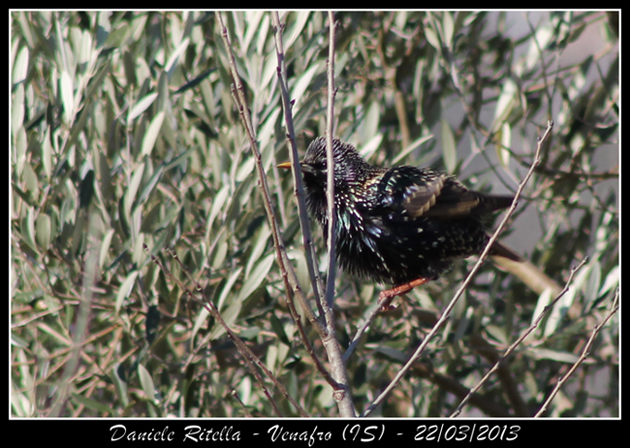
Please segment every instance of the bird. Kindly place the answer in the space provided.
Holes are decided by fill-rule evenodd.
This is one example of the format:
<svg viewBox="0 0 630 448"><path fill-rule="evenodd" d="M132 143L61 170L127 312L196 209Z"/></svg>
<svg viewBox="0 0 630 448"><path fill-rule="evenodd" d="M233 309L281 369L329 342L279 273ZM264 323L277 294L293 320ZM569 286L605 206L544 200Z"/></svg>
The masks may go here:
<svg viewBox="0 0 630 448"><path fill-rule="evenodd" d="M488 195L469 189L453 176L432 169L411 166L380 167L369 164L352 144L334 138L332 142L334 173L335 228L335 249L337 262L343 271L357 277L393 286L380 294L380 300L386 300L405 293L417 286L437 279L451 269L456 260L481 254L490 238L485 226L486 216L512 205L513 195ZM304 184L306 204L310 215L320 223L326 235L328 225L326 192L327 180L326 137L318 137L310 143L303 159L300 163ZM495 241L488 254L507 258L514 261L522 261L518 254ZM277 165L282 168L291 168L291 162Z"/></svg>

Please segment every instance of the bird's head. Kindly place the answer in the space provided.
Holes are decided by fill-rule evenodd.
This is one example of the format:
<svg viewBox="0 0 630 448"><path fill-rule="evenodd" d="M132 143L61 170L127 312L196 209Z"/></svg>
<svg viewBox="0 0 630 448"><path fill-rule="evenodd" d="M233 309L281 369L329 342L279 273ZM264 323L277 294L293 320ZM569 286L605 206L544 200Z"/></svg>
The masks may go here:
<svg viewBox="0 0 630 448"><path fill-rule="evenodd" d="M333 139L333 152L334 168L335 190L338 192L344 191L350 186L358 181L363 173L369 166L360 155L353 145L343 142L338 139ZM326 138L322 136L312 141L307 150L304 158L300 163L303 174L306 187L313 192L315 190L324 191L327 183L327 167ZM285 168L291 168L291 163L283 163L278 167Z"/></svg>

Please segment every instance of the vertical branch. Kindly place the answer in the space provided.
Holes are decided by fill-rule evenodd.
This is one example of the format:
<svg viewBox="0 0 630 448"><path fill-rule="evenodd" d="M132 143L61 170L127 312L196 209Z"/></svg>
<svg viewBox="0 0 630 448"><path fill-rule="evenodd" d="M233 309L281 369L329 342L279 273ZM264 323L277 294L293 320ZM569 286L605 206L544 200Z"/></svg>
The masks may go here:
<svg viewBox="0 0 630 448"><path fill-rule="evenodd" d="M236 67L236 64L230 43L227 34L227 29L224 24L220 13L217 13L217 18L221 30L221 34L228 57L231 76L234 84L233 91L233 97L249 138L252 151L255 157L256 165L256 169L260 180L260 184L262 191L264 207L271 227L273 240L281 270L287 291L293 290L296 295L306 302L303 292L298 283L296 274L292 266L289 262L283 242L279 232L277 223L271 202L269 189L266 176L262 165L261 156L258 148L255 134L248 111L247 104L242 83ZM311 308L306 306L304 310L310 320L317 323L317 319L313 316Z"/></svg>
<svg viewBox="0 0 630 448"><path fill-rule="evenodd" d="M301 171L295 138L295 134L291 109L291 103L286 78L286 72L284 51L282 37L283 24L280 23L279 15L277 11L272 13L272 21L274 28L274 37L278 62L277 72L281 95L290 150L289 154L292 166L292 173L298 205L298 214L303 237L303 242L306 254L306 261L315 297L318 298L317 302L321 315L323 311L319 305L320 301L323 300L323 288L318 272L315 266L315 253L313 245L313 241L308 214L304 198L305 197ZM310 308L308 304L302 304Z"/></svg>
<svg viewBox="0 0 630 448"><path fill-rule="evenodd" d="M331 307L334 299L334 290L336 265L335 260L335 234L336 220L334 188L334 158L333 153L334 109L335 90L334 75L335 39L335 31L334 14L330 11L328 12L329 26L329 51L327 63L327 80L328 84L327 111L326 145L327 169L327 186L326 190L327 208L327 234L328 268L326 298L326 303L329 308Z"/></svg>
<svg viewBox="0 0 630 448"><path fill-rule="evenodd" d="M295 271L288 258L279 230L271 202L271 196L258 147L254 129L251 121L242 83L237 70L233 52L221 14L217 12L217 20L220 26L221 34L228 57L231 76L234 84L233 97L249 138L251 149L255 157L256 167L262 191L263 201L272 232L273 243L287 293L287 303L298 329L300 336L315 364L324 377L335 389L338 385L323 366L321 362L317 357L307 337L291 295L291 290L298 299L306 316L319 334L324 338L326 331L314 315L299 284Z"/></svg>
<svg viewBox="0 0 630 448"><path fill-rule="evenodd" d="M321 305L324 311L328 336L323 342L331 364L332 376L341 387L334 395L339 407L341 417L352 417L356 416L352 400L347 373L340 346L336 337L336 333L334 313L332 309L335 291L335 227L334 170L333 147L332 143L334 122L334 99L335 95L334 74L335 34L334 12L328 11L329 29L329 51L327 68L328 84L327 127L326 133L327 153L327 187L326 191L327 203L327 222L328 270L326 296Z"/></svg>
<svg viewBox="0 0 630 448"><path fill-rule="evenodd" d="M280 22L278 14L273 12L272 19L275 30L276 45L278 60L278 75L289 139L291 146L290 154L300 217L311 277L318 307L325 321L325 327L315 326L323 344L331 366L331 378L326 380L335 388L333 397L338 403L339 410L342 417L352 417L356 415L352 401L347 374L341 354L341 350L335 334L334 314L330 305L334 296L334 250L332 253L333 261L329 263L329 270L333 268L333 274L328 276L328 285L325 297L321 280L314 268L312 242L309 223L304 200L301 170L296 149L291 107L284 66L284 50L282 44L282 32L283 26ZM330 130L326 132L331 139L333 116L332 102L334 98L334 84L332 79L335 74L329 63L328 71L329 79L328 124ZM330 54L334 55L334 27L332 13L329 13L331 43ZM334 195L334 190L328 190L327 194ZM329 176L333 173L331 164L329 171ZM335 228L329 224L329 231ZM328 186L333 185L333 181L329 181ZM334 204L334 200L329 200L329 204Z"/></svg>
<svg viewBox="0 0 630 448"><path fill-rule="evenodd" d="M284 25L280 23L278 12L272 12L272 21L275 31L274 36L278 61L277 71L282 98L283 107L289 142L291 147L290 156L292 160L292 170L298 206L300 222L303 234L307 263L317 305L321 315L325 314L321 304L325 301L323 294L323 287L314 265L315 256L307 211L304 199L305 196L302 181L301 169L298 159L288 86L284 61L284 50L282 40L282 32ZM323 365L312 346L301 323L299 314L291 297L287 295L287 304L305 347L314 361L317 368L329 384L337 391L341 388L339 383ZM316 318L302 291L295 291L302 309L313 325L322 341L328 340L330 336L329 331L320 320Z"/></svg>

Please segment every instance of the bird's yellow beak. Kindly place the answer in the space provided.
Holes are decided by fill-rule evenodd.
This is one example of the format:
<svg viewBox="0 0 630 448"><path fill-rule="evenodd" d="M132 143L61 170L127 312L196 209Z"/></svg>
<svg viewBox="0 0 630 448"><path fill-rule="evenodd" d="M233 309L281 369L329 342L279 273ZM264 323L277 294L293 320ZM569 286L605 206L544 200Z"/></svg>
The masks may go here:
<svg viewBox="0 0 630 448"><path fill-rule="evenodd" d="M285 162L277 165L278 168L287 169L291 169L292 163L290 162Z"/></svg>

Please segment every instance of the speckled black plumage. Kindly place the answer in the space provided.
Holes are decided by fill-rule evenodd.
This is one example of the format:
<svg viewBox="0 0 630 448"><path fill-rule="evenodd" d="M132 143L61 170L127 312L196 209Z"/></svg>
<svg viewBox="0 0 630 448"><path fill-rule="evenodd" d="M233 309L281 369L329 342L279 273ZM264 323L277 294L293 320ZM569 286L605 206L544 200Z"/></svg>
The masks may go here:
<svg viewBox="0 0 630 448"><path fill-rule="evenodd" d="M386 284L399 285L421 278L429 280L436 279L451 267L454 260L481 253L489 239L482 222L482 216L510 206L513 197L486 195L469 190L453 177L429 169L404 166L389 168L374 167L366 162L352 145L333 139L336 216L336 252L339 265L345 272ZM326 177L326 139L320 136L311 143L301 164L309 212L326 229L327 224ZM494 243L491 254L518 260L518 256L500 244Z"/></svg>

